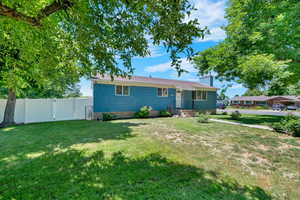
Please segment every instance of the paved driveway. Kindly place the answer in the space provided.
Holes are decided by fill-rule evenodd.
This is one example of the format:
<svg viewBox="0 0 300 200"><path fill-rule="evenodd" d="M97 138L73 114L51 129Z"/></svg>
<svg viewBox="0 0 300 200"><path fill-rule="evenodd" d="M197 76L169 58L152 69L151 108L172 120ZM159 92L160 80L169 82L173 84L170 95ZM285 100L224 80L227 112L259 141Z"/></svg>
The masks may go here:
<svg viewBox="0 0 300 200"><path fill-rule="evenodd" d="M298 111L294 112L296 111L281 111L265 110L253 110L237 109L226 109L227 112L232 112L237 110L241 113L244 114L248 114L265 115L269 115L280 116L284 116L290 113L291 113L299 117L300 117L300 112ZM218 112L221 112L225 110L223 110L218 110Z"/></svg>

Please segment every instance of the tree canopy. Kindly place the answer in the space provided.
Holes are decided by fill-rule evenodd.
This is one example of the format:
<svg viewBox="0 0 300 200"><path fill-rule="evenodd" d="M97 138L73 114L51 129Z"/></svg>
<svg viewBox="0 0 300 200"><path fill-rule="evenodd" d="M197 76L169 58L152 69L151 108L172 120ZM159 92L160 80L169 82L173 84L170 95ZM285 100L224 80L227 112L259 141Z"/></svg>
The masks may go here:
<svg viewBox="0 0 300 200"><path fill-rule="evenodd" d="M117 75L124 75L133 71L131 63L131 58L135 56L145 56L149 54L148 45L149 37L155 45L161 45L165 46L171 57L173 65L180 71L180 63L179 54L183 53L190 57L193 52L189 46L195 37L203 37L205 30L200 28L197 20L183 21L186 17L193 9L192 5L186 0L175 1L171 0L111 0L107 1L93 0L40 0L34 1L4 0L0 5L0 15L6 16L1 18L1 24L5 23L12 27L14 34L10 34L10 39L16 43L24 40L24 34L27 38L26 51L30 55L31 59L36 57L35 53L40 51L46 41L51 41L55 40L57 32L61 32L65 41L64 46L71 46L69 56L76 57L78 63L85 67L87 73L94 72L98 72L103 73L108 72ZM122 68L116 64L122 62ZM34 41L37 37L41 38Z"/></svg>
<svg viewBox="0 0 300 200"><path fill-rule="evenodd" d="M264 95L264 92L257 89L247 89L247 91L242 95L245 96L257 96Z"/></svg>
<svg viewBox="0 0 300 200"><path fill-rule="evenodd" d="M16 95L33 88L61 87L78 81L81 76L89 77L92 73L109 74L113 76L124 76L131 75L134 70L130 60L136 56L145 56L150 54L148 46L149 40L155 45L163 45L170 54L172 64L178 72L182 72L180 56L184 55L191 59L194 50L189 46L195 38L204 36L207 28L201 28L197 20L186 20L190 12L194 10L188 0L56 0L38 0L34 1L22 0L0 0L0 55L0 85L8 91L8 102L4 122L8 113L13 113ZM13 115L7 118L13 119Z"/></svg>
<svg viewBox="0 0 300 200"><path fill-rule="evenodd" d="M195 57L195 62L200 74L204 74L213 71L217 72L219 80L235 80L240 82L250 89L258 88L263 89L271 89L275 94L277 89L279 94L290 85L295 85L300 79L300 25L299 21L300 3L298 0L267 1L249 0L241 1L239 0L230 0L229 5L226 11L226 17L229 23L223 28L226 32L227 38L216 46L205 50Z"/></svg>

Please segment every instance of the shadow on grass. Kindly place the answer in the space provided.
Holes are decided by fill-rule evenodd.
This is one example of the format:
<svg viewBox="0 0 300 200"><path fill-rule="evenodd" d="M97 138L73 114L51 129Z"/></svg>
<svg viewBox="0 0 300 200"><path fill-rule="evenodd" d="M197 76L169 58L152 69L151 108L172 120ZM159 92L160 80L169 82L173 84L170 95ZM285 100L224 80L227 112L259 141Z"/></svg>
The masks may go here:
<svg viewBox="0 0 300 200"><path fill-rule="evenodd" d="M134 159L126 156L119 152L114 154L109 158L104 157L103 152L99 151L87 156L83 151L69 150L70 151L55 153L48 153L39 157L29 160L18 166L8 166L0 171L0 199L94 199L120 199L124 200L141 199L208 199L212 200L229 199L233 200L262 199L267 200L272 198L265 191L258 187L254 187L242 186L233 180L225 179L221 179L214 171L206 171L200 168L181 164L170 161L158 154L154 154L139 158Z"/></svg>
<svg viewBox="0 0 300 200"><path fill-rule="evenodd" d="M272 123L279 122L284 118L283 116L279 116L261 115L254 115L256 116L248 115L244 115L242 114L241 118L238 120L232 120L230 116L231 115L217 115L217 119L225 120L229 120L246 124L267 125L271 125Z"/></svg>
<svg viewBox="0 0 300 200"><path fill-rule="evenodd" d="M73 145L97 142L98 143L105 140L123 140L134 136L132 133L132 127L144 125L144 123L114 122L81 121L63 121L61 122L55 122L45 123L31 124L0 129L0 167L3 159L10 159L11 156L16 160L27 159L25 155L32 153L37 153L50 152L58 148L66 148Z"/></svg>

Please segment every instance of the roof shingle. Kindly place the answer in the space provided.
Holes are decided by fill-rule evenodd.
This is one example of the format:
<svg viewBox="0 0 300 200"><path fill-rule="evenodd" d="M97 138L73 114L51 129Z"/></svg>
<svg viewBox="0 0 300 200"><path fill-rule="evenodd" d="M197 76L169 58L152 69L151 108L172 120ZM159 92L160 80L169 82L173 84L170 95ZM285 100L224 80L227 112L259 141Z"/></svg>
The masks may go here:
<svg viewBox="0 0 300 200"><path fill-rule="evenodd" d="M113 82L112 80L112 84L115 80L117 82L133 83L152 84L162 85L169 86L173 86L177 88L188 89L195 88L213 89L217 90L217 88L206 85L201 83L189 81L176 80L172 79L155 78L151 77L136 76L132 76L131 78L114 77L114 81ZM100 75L98 75L92 78L95 80L100 80L111 81L111 77L106 75L102 76Z"/></svg>

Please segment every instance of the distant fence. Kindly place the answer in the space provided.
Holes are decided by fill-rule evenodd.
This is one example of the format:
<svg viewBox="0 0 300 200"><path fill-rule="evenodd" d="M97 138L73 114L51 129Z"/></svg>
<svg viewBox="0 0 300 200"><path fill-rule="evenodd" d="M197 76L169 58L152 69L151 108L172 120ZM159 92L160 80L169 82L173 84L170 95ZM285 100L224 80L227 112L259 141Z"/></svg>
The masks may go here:
<svg viewBox="0 0 300 200"><path fill-rule="evenodd" d="M52 99L17 99L15 113L15 123L27 123L42 122L53 121L70 120L91 119L91 114L92 98L74 98ZM6 100L1 98L0 103L0 122L2 121L6 104Z"/></svg>

